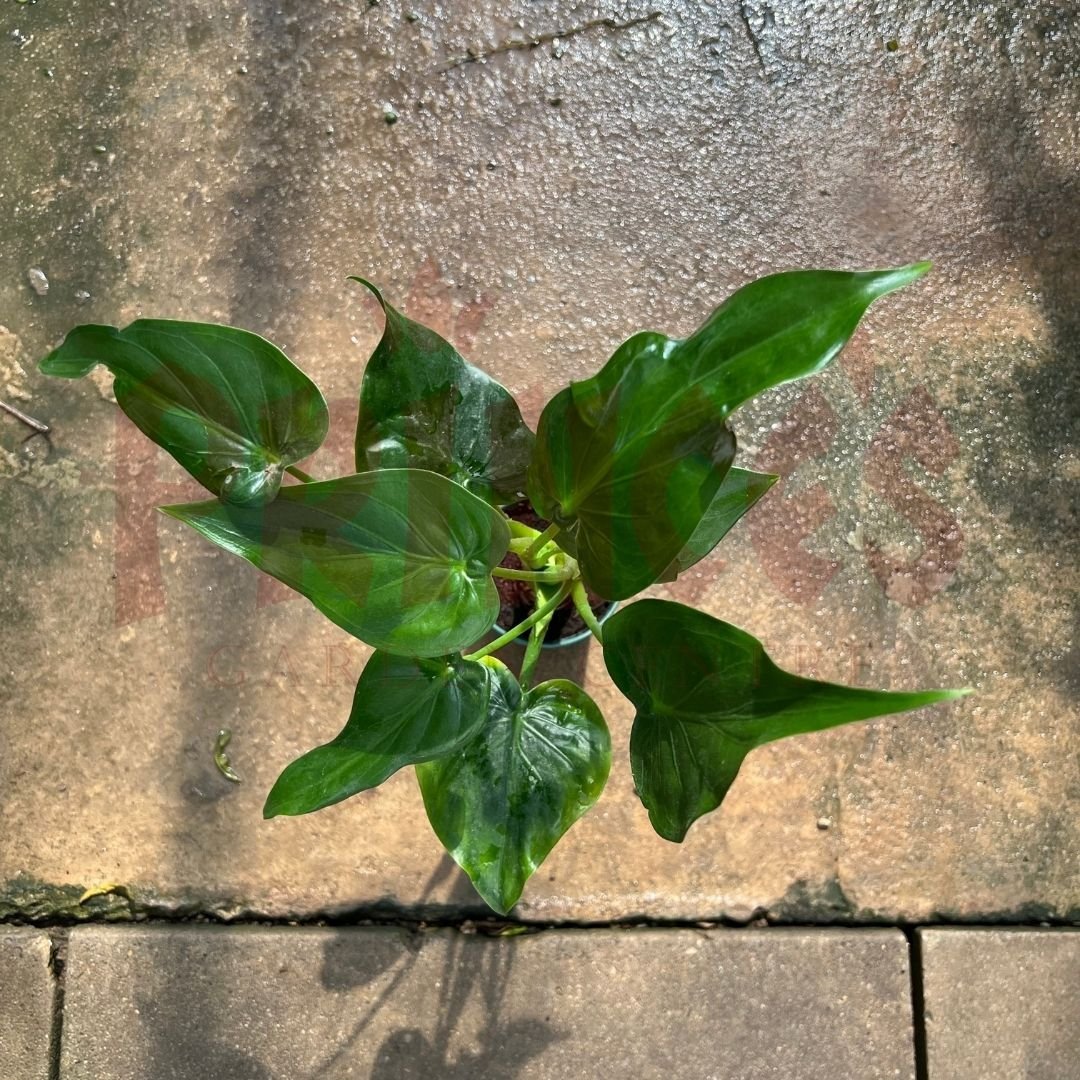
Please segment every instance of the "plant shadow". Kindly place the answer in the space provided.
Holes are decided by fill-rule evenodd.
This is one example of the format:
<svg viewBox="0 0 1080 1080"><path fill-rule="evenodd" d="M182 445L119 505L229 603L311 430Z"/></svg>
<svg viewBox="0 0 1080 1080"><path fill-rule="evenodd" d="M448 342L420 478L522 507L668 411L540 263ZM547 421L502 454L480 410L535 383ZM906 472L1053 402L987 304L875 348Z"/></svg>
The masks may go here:
<svg viewBox="0 0 1080 1080"><path fill-rule="evenodd" d="M1020 531L1031 545L1066 562L1077 546L1080 475L1061 464L1075 459L1080 443L1076 402L1080 396L1080 256L1079 177L1048 151L1049 143L1037 110L1038 99L1020 87L1007 85L974 93L965 117L970 135L965 144L972 166L984 184L986 205L997 227L995 239L1004 259L1023 259L1030 268L1049 337L1042 364L1013 362L1010 385L999 398L983 403L1009 419L1008 438L988 439L973 469L976 486L987 503ZM1074 635L1072 648L1059 651L1043 671L1072 698L1080 697L1080 636ZM1005 603L999 614L1019 641L1024 639L1026 628ZM1080 629L1080 606L1072 601L1071 626Z"/></svg>
<svg viewBox="0 0 1080 1080"><path fill-rule="evenodd" d="M415 1024L385 1033L374 1057L370 1080L403 1080L407 1077L434 1076L451 1080L472 1080L479 1077L509 1080L560 1037L543 1019L506 1016L506 991L516 954L515 940L481 937L448 930L442 940L446 952L435 984L441 988L438 1009L426 1028ZM378 933L344 927L325 943L320 979L324 988L342 994L384 979L383 987L327 1061L312 1074L311 1080L328 1080L365 1045L365 1036L415 970L425 948L437 948L440 943L417 932ZM475 897L467 877L447 855L443 857L426 885L422 900L451 879L450 903L469 903ZM463 1047L463 1030L480 1030L475 1044Z"/></svg>

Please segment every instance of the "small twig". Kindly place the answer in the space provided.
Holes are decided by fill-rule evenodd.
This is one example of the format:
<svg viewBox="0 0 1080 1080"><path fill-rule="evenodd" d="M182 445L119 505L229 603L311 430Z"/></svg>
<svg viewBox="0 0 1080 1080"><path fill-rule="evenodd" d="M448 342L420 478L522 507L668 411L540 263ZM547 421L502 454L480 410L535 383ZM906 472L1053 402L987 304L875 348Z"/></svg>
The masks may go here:
<svg viewBox="0 0 1080 1080"><path fill-rule="evenodd" d="M50 431L50 427L46 424L33 418L12 405L0 400L0 408L32 429L37 434L48 435Z"/></svg>
<svg viewBox="0 0 1080 1080"><path fill-rule="evenodd" d="M482 62L494 56L513 51L531 50L544 45L571 38L590 30L604 28L615 31L626 30L658 19L663 14L659 11L654 11L645 15L622 22L610 17L595 19L564 30L545 33L524 39L507 41L487 51L474 53L470 50L463 55L454 58L441 70L445 72L467 64Z"/></svg>

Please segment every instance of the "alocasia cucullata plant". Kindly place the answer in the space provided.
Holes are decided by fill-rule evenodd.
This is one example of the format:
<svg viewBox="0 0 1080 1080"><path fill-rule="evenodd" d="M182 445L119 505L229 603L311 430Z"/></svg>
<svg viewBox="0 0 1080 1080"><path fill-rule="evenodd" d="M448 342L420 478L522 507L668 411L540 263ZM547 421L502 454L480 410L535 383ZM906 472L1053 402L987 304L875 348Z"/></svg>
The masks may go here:
<svg viewBox="0 0 1080 1080"><path fill-rule="evenodd" d="M612 679L637 709L629 748L635 786L658 834L678 843L696 819L719 806L748 752L768 741L948 700L964 691L887 692L850 688L797 677L776 667L754 637L718 619L675 602L647 598L624 606L601 626L585 591L616 602L681 573L706 556L777 478L733 467L737 442L728 421L737 406L770 387L820 371L839 353L871 302L925 274L926 263L878 272L799 271L768 276L739 289L685 340L645 331L623 343L596 376L563 389L546 404L534 437L508 390L466 362L446 340L396 311L367 281L385 314L385 331L363 375L353 475L315 482L297 467L323 444L328 412L318 388L269 342L239 328L142 319L124 329L81 325L41 363L43 372L74 379L102 363L114 374L117 403L135 423L212 493L212 500L162 509L299 592L344 630L375 648L356 687L351 715L339 736L289 764L267 797L265 816L306 814L378 785L404 766L414 765L433 829L491 907L505 914L556 842L598 799L610 769L610 739L602 714L583 688L560 678L532 686L532 675L553 611L570 602L599 641ZM500 612L496 578L528 583L535 600L529 618L476 649ZM528 630L529 640L517 677L492 654ZM525 497L548 526L534 529L502 511ZM302 482L283 487L286 472ZM519 567L502 566L512 552Z"/></svg>

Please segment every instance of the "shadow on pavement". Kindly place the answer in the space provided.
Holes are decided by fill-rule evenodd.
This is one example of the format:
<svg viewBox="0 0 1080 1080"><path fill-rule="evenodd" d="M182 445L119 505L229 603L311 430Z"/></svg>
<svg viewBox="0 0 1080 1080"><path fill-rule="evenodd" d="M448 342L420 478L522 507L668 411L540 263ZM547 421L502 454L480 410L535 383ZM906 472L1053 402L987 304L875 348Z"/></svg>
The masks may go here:
<svg viewBox="0 0 1080 1080"><path fill-rule="evenodd" d="M477 1077L508 1080L559 1037L540 1019L507 1018L502 1012L505 988L512 970L515 945L511 939L470 940L466 935L455 933L446 937L447 948L439 983L439 1010L425 1024L396 1029L382 1038L370 1080L401 1080L405 1077L437 1077L449 1080L470 1080ZM322 985L330 991L347 992L369 984L392 971L392 976L331 1057L312 1074L311 1080L327 1080L362 1044L365 1034L413 970L425 942L422 935L404 930L395 936L368 935L345 928L325 945L321 974ZM472 886L449 856L444 856L426 885L422 901L453 877L448 903L457 907L474 903ZM468 1009L478 996L484 1014L478 1049L462 1050L453 1059L451 1046Z"/></svg>

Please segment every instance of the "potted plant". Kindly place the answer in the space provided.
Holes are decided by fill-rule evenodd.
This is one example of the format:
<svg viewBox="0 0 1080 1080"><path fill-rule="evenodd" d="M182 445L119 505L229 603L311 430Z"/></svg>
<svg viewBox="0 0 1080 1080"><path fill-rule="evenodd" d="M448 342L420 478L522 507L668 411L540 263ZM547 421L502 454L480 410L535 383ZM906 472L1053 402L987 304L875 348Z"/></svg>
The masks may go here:
<svg viewBox="0 0 1080 1080"><path fill-rule="evenodd" d="M265 816L309 813L379 784L405 765L415 767L428 816L438 837L492 908L506 914L558 839L598 800L610 768L610 736L600 711L583 688L561 678L532 685L539 650L557 612L571 610L598 641L610 676L636 709L629 749L635 786L659 835L679 843L694 820L719 806L748 752L768 741L955 698L965 691L882 692L807 680L779 669L751 635L707 614L661 598L624 602L655 582L672 580L706 556L777 478L736 467L730 416L739 405L772 386L819 371L838 354L872 301L923 276L928 263L875 272L801 271L772 275L741 287L684 340L646 331L627 339L595 376L562 389L546 404L534 436L506 388L465 361L446 340L396 311L367 281L385 314L385 330L362 378L354 474L316 482L297 466L320 447L328 431L328 411L319 389L270 342L248 331L213 324L141 319L124 328L80 325L40 364L45 373L75 379L102 363L114 374L116 401L132 420L208 489L213 499L161 509L303 594L331 620L375 649L359 679L350 716L339 736L290 763L267 796ZM528 597L528 613L477 648L501 612L499 582ZM493 654L525 633L529 638L517 675ZM594 607L620 600L624 605L602 625Z"/></svg>

